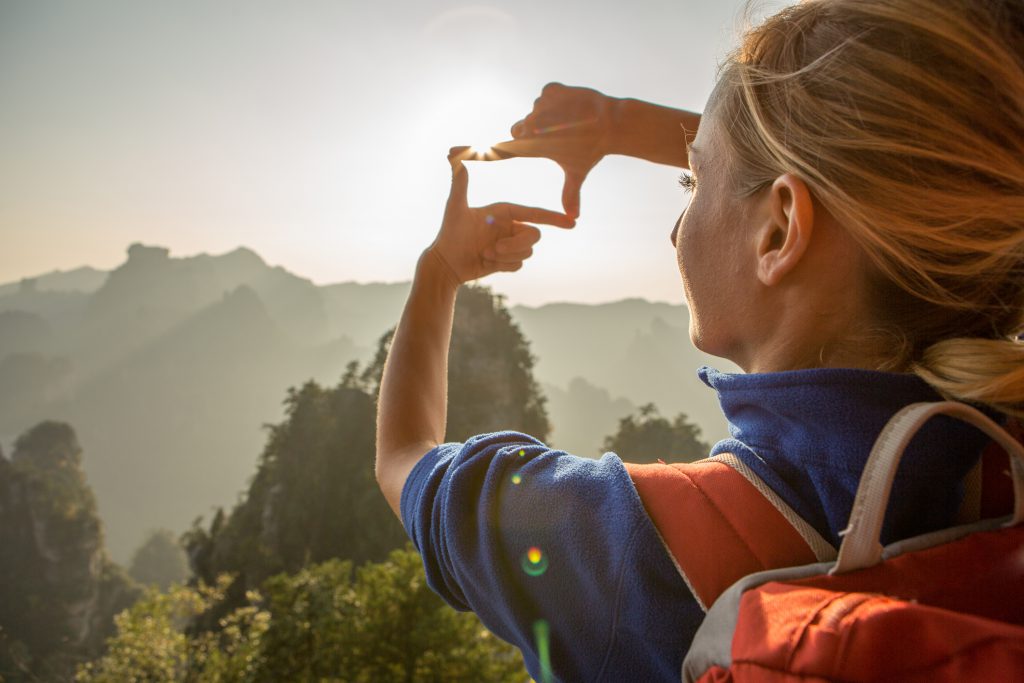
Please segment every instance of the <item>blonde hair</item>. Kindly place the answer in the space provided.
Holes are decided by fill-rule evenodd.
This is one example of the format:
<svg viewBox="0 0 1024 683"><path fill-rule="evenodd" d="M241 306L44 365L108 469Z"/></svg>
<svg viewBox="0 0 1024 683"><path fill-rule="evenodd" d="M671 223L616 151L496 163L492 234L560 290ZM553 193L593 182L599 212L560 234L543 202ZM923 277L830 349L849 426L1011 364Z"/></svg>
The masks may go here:
<svg viewBox="0 0 1024 683"><path fill-rule="evenodd" d="M805 181L816 198L849 230L871 261L870 290L877 319L870 323L897 342L891 358L879 369L910 368L945 396L989 405L1010 414L1024 416L1024 174L1024 0L808 0L779 13L750 31L722 68L712 108L720 114L733 155L733 177L740 194L750 194L770 184L780 173L793 172Z"/></svg>

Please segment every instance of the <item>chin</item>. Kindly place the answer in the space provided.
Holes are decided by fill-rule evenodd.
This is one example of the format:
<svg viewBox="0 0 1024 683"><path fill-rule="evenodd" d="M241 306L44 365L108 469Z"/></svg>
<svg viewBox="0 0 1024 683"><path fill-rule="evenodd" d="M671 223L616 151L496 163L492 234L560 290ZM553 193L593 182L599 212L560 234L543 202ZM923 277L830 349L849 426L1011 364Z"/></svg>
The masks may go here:
<svg viewBox="0 0 1024 683"><path fill-rule="evenodd" d="M736 354L731 354L727 346L722 339L718 339L706 334L702 334L700 328L691 322L689 329L689 334L691 343L698 351L733 363L737 363L731 356Z"/></svg>
<svg viewBox="0 0 1024 683"><path fill-rule="evenodd" d="M699 326L695 324L692 317L689 326L689 337L692 345L699 351L713 355L716 355L708 347L706 335L701 334Z"/></svg>

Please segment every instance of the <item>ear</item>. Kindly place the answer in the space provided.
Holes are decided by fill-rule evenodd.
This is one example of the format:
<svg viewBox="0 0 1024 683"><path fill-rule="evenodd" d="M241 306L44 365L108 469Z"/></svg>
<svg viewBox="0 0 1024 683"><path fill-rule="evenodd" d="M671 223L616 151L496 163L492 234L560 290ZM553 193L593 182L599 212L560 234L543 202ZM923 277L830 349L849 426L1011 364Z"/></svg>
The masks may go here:
<svg viewBox="0 0 1024 683"><path fill-rule="evenodd" d="M767 286L777 285L798 265L806 252L811 240L814 226L814 208L811 195L805 183L793 174L787 173L776 178L769 191L768 204L769 215L757 240L757 274L760 281Z"/></svg>

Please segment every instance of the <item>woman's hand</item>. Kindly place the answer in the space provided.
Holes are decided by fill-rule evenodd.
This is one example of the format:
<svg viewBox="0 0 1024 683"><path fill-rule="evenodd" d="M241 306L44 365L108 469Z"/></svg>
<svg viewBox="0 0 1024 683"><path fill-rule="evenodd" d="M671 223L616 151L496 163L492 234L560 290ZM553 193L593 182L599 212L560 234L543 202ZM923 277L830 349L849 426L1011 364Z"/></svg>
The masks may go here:
<svg viewBox="0 0 1024 683"><path fill-rule="evenodd" d="M511 127L513 140L495 145L494 150L500 154L551 158L562 167L565 177L562 199L564 209L569 216L578 217L580 208L580 188L588 173L610 151L616 110L620 101L588 88L566 86L558 83L549 83L535 101L532 112Z"/></svg>
<svg viewBox="0 0 1024 683"><path fill-rule="evenodd" d="M440 257L453 284L457 286L498 271L517 271L532 254L532 247L541 238L540 230L530 223L539 223L565 228L574 227L575 220L567 215L544 209L505 203L492 204L484 207L469 207L467 202L468 172L462 161L474 158L474 152L468 147L451 148L448 159L452 167L452 185L441 228L435 241L426 251Z"/></svg>
<svg viewBox="0 0 1024 683"><path fill-rule="evenodd" d="M476 158L494 160L517 156L550 158L561 166L565 175L562 197L563 209L575 219L580 213L580 189L589 172L607 154L619 154L682 168L688 168L686 143L695 133L700 120L699 114L628 98L613 98L592 89L549 83L535 102L531 113L511 127L512 140L495 144L489 152L480 152Z"/></svg>

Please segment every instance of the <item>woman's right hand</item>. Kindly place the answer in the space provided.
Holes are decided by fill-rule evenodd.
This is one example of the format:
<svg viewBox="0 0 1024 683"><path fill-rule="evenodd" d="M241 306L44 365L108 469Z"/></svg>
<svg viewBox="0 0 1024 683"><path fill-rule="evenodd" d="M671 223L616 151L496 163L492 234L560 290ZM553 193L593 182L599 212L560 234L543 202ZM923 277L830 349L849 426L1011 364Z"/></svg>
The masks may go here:
<svg viewBox="0 0 1024 683"><path fill-rule="evenodd" d="M557 83L549 83L543 89L540 97L535 100L533 110L522 120L513 125L511 131L513 140L495 145L493 149L501 155L540 157L549 158L559 164L565 175L562 200L565 213L575 218L580 214L580 189L588 173L606 154L610 153L616 112L620 101L589 88L567 86Z"/></svg>
<svg viewBox="0 0 1024 683"><path fill-rule="evenodd" d="M497 203L482 207L469 207L468 202L468 172L462 161L474 159L474 151L468 147L455 147L450 150L448 159L452 169L452 186L439 233L425 254L437 256L454 287L499 271L512 272L519 270L525 260L532 255L534 246L541 236L541 232L534 224L543 224L568 229L574 227L576 221L570 216L545 209L506 203Z"/></svg>

